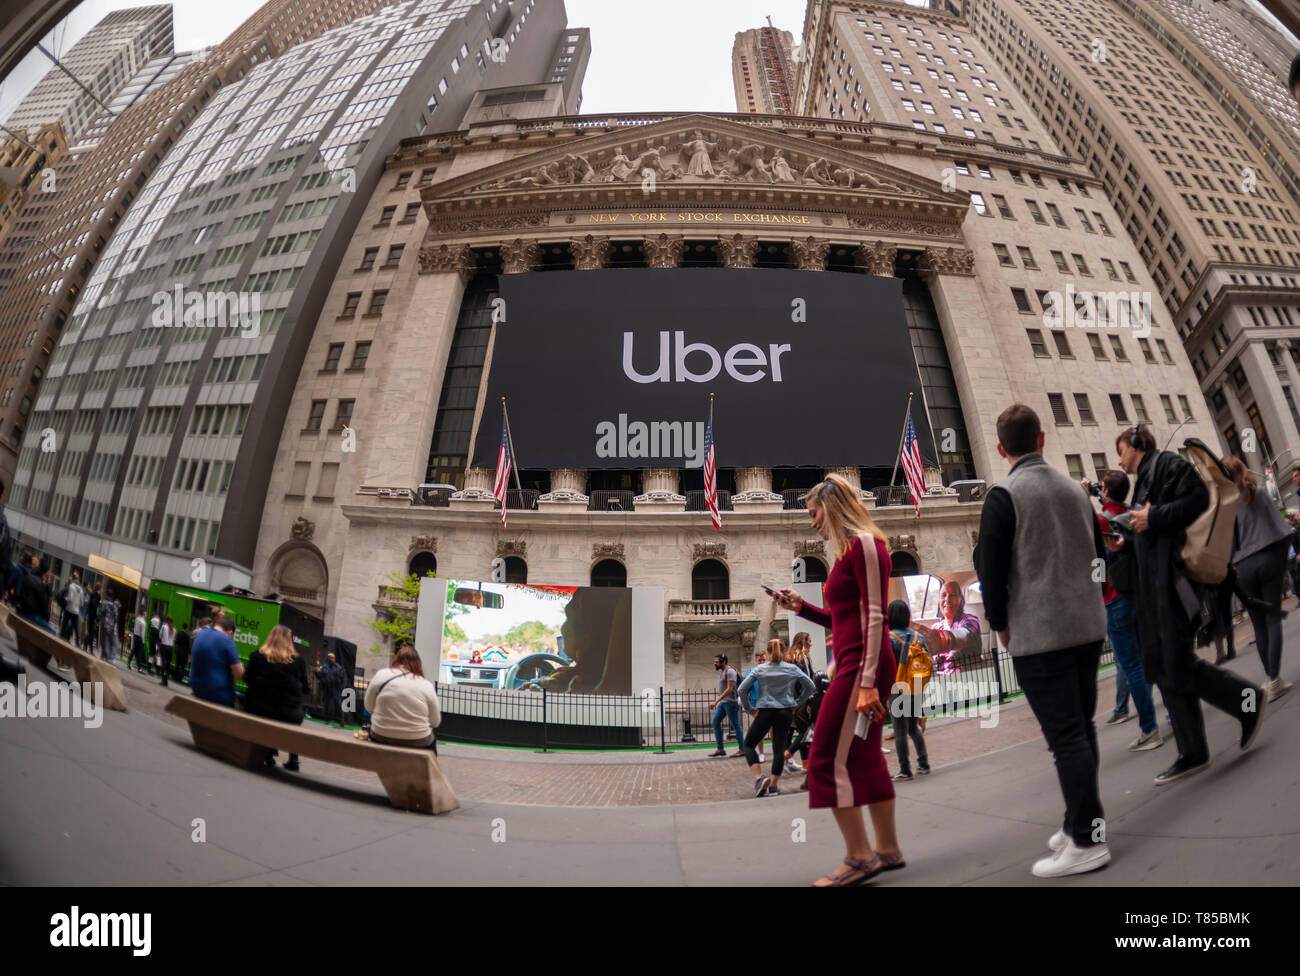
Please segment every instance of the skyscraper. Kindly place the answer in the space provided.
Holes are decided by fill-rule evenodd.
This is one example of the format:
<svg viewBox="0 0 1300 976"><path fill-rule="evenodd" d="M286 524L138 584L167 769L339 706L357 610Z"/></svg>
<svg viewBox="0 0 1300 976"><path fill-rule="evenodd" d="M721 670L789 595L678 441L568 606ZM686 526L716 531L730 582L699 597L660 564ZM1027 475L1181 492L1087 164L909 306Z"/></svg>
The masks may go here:
<svg viewBox="0 0 1300 976"><path fill-rule="evenodd" d="M1176 325L1224 441L1258 471L1271 463L1285 470L1295 465L1300 447L1300 346L1300 224L1300 161L1293 127L1297 108L1286 96L1284 79L1268 68L1272 44L1244 45L1220 5L1120 0L1006 0L975 0L968 7L970 27L1049 131L1100 180Z"/></svg>
<svg viewBox="0 0 1300 976"><path fill-rule="evenodd" d="M101 103L108 103L147 60L173 51L172 6L168 4L115 11L107 15L60 59L62 66L54 65L11 113L5 125L14 130L38 128L56 120L62 124L69 144L74 144L93 118L103 111Z"/></svg>
<svg viewBox="0 0 1300 976"><path fill-rule="evenodd" d="M733 78L738 112L754 114L792 114L794 102L793 75L791 63L793 36L789 31L782 31L768 26L737 33L733 45L732 60Z"/></svg>
<svg viewBox="0 0 1300 976"><path fill-rule="evenodd" d="M220 87L157 167L103 251L64 329L32 412L15 477L10 522L55 556L79 565L111 539L123 563L154 578L188 579L195 556L211 561L210 585L248 585L268 475L276 457L260 436L282 426L295 379L337 266L392 148L435 122L454 127L479 88L550 79L565 24L560 0L508 4L499 0L407 0L308 39L275 58L262 57L239 79ZM386 295L377 291L359 315L380 317ZM393 204L379 218L386 225L413 220ZM281 14L270 26L292 40L299 30ZM54 431L55 452L42 451L43 431ZM333 426L346 429L350 418L339 412Z"/></svg>

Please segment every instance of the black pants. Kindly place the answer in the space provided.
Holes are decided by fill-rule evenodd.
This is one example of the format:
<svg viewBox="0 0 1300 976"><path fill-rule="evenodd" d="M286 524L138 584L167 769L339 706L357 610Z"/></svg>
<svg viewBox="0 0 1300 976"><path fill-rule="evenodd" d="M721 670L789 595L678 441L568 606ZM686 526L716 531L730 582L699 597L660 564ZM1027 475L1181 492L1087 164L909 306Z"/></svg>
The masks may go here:
<svg viewBox="0 0 1300 976"><path fill-rule="evenodd" d="M780 776L784 767L784 752L788 741L792 715L792 709L759 708L756 712L744 741L744 753L747 763L752 766L759 763L756 749L770 730L772 735L772 748L773 752L772 775Z"/></svg>
<svg viewBox="0 0 1300 976"><path fill-rule="evenodd" d="M1236 564L1237 577L1243 590L1251 597L1269 606L1268 610L1248 603L1247 608L1254 630L1258 652L1267 678L1272 679L1279 676L1282 648L1282 613L1281 609L1283 574L1286 568L1288 540L1283 539L1264 549L1247 557Z"/></svg>
<svg viewBox="0 0 1300 976"><path fill-rule="evenodd" d="M183 650L176 653L174 668L174 677L178 682L184 680L187 674L189 661L189 650Z"/></svg>
<svg viewBox="0 0 1300 976"><path fill-rule="evenodd" d="M1062 830L1080 847L1092 846L1103 817L1098 778L1099 754L1094 718L1097 701L1097 671L1103 642L1098 642L1013 658L1016 675L1054 756L1060 785L1066 806Z"/></svg>
<svg viewBox="0 0 1300 976"><path fill-rule="evenodd" d="M164 687L168 686L168 677L171 670L174 650L174 646L162 644L160 648L161 675L162 679L161 683Z"/></svg>
<svg viewBox="0 0 1300 976"><path fill-rule="evenodd" d="M1208 761L1210 756L1200 701L1203 700L1241 721L1246 713L1245 708L1248 702L1258 709L1260 690L1231 671L1208 663L1196 657L1190 645L1185 652L1193 659L1185 666L1192 675L1191 687L1186 689L1171 689L1166 681L1157 682L1168 710L1180 757L1191 763L1198 764ZM1254 695L1246 696L1247 689L1254 689Z"/></svg>
<svg viewBox="0 0 1300 976"><path fill-rule="evenodd" d="M145 670L146 662L144 639L136 635L132 635L132 660L137 668L142 671Z"/></svg>
<svg viewBox="0 0 1300 976"><path fill-rule="evenodd" d="M900 773L910 773L909 737L916 748L918 766L924 770L929 768L928 753L926 745L920 726L923 716L923 702L920 696L910 695L897 695L890 705L890 714L895 735Z"/></svg>
<svg viewBox="0 0 1300 976"><path fill-rule="evenodd" d="M325 697L325 720L327 724L335 719L337 715L337 720L341 726L345 726L341 700L341 692L331 690L326 692Z"/></svg>

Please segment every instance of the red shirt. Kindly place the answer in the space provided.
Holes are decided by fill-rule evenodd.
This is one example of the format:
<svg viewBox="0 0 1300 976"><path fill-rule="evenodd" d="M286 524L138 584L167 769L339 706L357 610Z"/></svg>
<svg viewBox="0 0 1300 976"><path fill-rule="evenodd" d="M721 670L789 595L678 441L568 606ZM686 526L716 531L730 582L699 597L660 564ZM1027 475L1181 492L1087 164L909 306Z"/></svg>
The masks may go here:
<svg viewBox="0 0 1300 976"><path fill-rule="evenodd" d="M887 589L891 566L887 546L872 535L854 538L843 557L836 560L823 587L829 609L820 608L804 600L800 616L831 630L837 673L846 654L862 652L861 672L857 683L859 687L875 687L877 667L883 652L890 649L889 633L885 618Z"/></svg>
<svg viewBox="0 0 1300 976"><path fill-rule="evenodd" d="M1101 500L1102 511L1108 514L1118 515L1128 511L1127 507L1103 496ZM1104 603L1109 604L1120 594L1110 585L1108 577L1103 583L1103 595ZM1096 517L1103 535L1110 533L1110 523L1099 513Z"/></svg>

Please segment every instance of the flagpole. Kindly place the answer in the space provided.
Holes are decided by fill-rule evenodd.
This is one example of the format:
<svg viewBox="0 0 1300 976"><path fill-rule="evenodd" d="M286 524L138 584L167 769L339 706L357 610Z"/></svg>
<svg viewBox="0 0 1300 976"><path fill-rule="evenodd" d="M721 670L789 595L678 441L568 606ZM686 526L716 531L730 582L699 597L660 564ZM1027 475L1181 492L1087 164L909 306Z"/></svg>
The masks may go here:
<svg viewBox="0 0 1300 976"><path fill-rule="evenodd" d="M511 467L515 477L516 487L520 492L522 501L522 489L519 477L519 467L517 455L513 446L513 440L509 425L507 408L506 407L506 397L502 395L501 399L503 411L503 418L506 429L507 439L510 453Z"/></svg>
<svg viewBox="0 0 1300 976"><path fill-rule="evenodd" d="M909 391L909 398L903 426L900 436L900 442L894 467L891 475L890 488L894 486L897 471L903 449L903 446L906 435L907 423L910 416L910 406L914 394Z"/></svg>
<svg viewBox="0 0 1300 976"><path fill-rule="evenodd" d="M923 385L921 391L923 407L927 424L929 426L932 438L932 445L935 450L935 466L940 469L942 482L942 466L941 457L935 435L935 430L930 413Z"/></svg>

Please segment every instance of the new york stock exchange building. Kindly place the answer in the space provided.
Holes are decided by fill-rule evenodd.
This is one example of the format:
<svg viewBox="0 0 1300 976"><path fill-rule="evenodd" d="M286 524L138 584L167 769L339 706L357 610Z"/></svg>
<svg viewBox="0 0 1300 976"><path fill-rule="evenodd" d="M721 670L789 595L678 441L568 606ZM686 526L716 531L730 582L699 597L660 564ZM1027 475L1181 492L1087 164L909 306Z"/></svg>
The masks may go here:
<svg viewBox="0 0 1300 976"><path fill-rule="evenodd" d="M1016 400L1033 405L1045 424L1047 461L1081 479L1116 465L1114 439L1124 424L1149 419L1159 441L1193 436L1219 447L1196 379L1134 245L1121 233L1086 238L1027 216L1023 197L1047 207L1085 205L1116 229L1122 225L1088 170L1066 157L919 132L904 126L789 117L697 114L493 119L482 114L460 131L409 138L392 157L339 267L292 398L260 528L253 589L278 592L357 645L366 674L385 663L368 623L393 606L393 574L436 572L438 578L579 587L622 587L651 595L650 625L637 624L661 658L665 687L712 687L716 652L745 667L770 637L789 638L789 622L760 588L823 580L834 557L810 527L802 495L830 471L859 486L892 551L895 576L970 572L984 489L1006 474L993 431L997 414ZM917 514L897 460L909 399L927 483ZM716 530L705 502L703 460L711 402L722 528ZM513 453L505 523L492 489L503 438L503 396ZM1079 305L1079 294L1122 287L1147 318ZM1129 281L1110 282L1098 270L1121 265Z"/></svg>

